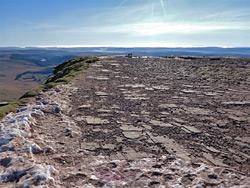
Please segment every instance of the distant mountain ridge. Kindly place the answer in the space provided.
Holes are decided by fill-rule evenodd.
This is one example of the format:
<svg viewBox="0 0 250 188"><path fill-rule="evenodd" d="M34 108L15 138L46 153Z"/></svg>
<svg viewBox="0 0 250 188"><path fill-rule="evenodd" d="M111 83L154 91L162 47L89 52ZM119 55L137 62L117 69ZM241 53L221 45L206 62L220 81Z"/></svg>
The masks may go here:
<svg viewBox="0 0 250 188"><path fill-rule="evenodd" d="M23 48L19 47L0 47L0 53L4 51L31 51L35 52L44 51L55 53L64 53L64 55L74 55L78 53L86 53L90 55L103 55L107 54L112 55L119 55L127 53L132 53L139 56L144 55L157 56L176 55L180 55L203 56L209 56L232 57L250 57L250 47L225 48L217 47L178 47L174 48L152 47L96 47L74 47L70 48L54 47L43 47L45 48L37 47L27 47Z"/></svg>
<svg viewBox="0 0 250 188"><path fill-rule="evenodd" d="M131 53L135 56L156 56L160 57L171 56L183 56L216 57L250 57L250 47L232 48L210 47L175 47L177 48L149 47L74 47L70 48L62 47L0 47L0 99L1 102L10 102L16 99L32 88L36 87L45 82L50 75L51 77L53 68L62 62L65 62L73 58L88 56L119 55L124 56Z"/></svg>

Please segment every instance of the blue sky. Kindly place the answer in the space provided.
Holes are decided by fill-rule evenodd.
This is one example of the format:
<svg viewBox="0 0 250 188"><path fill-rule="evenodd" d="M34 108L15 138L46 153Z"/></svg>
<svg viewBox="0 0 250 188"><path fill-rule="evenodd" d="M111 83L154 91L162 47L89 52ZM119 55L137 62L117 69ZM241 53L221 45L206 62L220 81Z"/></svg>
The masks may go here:
<svg viewBox="0 0 250 188"><path fill-rule="evenodd" d="M233 47L250 47L250 0L0 0L0 46L107 46L160 46L164 47L191 46L210 46Z"/></svg>

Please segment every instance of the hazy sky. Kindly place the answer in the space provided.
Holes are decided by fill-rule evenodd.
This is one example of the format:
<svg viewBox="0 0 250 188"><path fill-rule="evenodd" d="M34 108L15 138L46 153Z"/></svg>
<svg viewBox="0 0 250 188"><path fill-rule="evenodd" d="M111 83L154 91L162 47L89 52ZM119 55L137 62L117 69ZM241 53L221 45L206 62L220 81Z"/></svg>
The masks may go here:
<svg viewBox="0 0 250 188"><path fill-rule="evenodd" d="M79 45L150 46L163 46L167 47L176 46L208 46L243 47L250 46L250 0L0 0L0 46L34 46Z"/></svg>

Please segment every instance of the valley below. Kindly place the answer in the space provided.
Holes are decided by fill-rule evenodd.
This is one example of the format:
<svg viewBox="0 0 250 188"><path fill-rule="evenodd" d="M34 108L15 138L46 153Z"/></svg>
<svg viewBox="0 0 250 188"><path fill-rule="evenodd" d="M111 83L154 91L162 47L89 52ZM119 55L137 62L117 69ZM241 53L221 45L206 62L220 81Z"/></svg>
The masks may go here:
<svg viewBox="0 0 250 188"><path fill-rule="evenodd" d="M250 48L219 48L215 47L189 48L153 48L143 47L139 48L105 47L85 47L71 48L49 47L45 47L41 48L37 47L27 47L23 48L15 47L0 47L0 103L5 102L11 102L16 100L29 90L42 84L53 74L53 68L57 65L70 59L83 56L115 55L123 55L131 53L136 56L166 56L173 55L177 56L182 55L190 56L219 57L250 57Z"/></svg>

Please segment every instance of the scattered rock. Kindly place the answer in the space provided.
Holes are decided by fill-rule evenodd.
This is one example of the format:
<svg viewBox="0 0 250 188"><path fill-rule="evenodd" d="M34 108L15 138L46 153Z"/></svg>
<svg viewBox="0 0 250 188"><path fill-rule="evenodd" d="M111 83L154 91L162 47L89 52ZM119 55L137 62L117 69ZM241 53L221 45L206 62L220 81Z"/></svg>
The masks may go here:
<svg viewBox="0 0 250 188"><path fill-rule="evenodd" d="M136 139L140 138L142 134L140 132L134 131L135 132L131 131L123 131L124 138L125 137L129 139Z"/></svg>
<svg viewBox="0 0 250 188"><path fill-rule="evenodd" d="M42 150L37 144L33 144L33 146L32 144L30 149L33 154L38 154L42 152Z"/></svg>
<svg viewBox="0 0 250 188"><path fill-rule="evenodd" d="M54 151L54 149L50 146L46 146L44 150L44 153L53 153Z"/></svg>
<svg viewBox="0 0 250 188"><path fill-rule="evenodd" d="M0 160L0 165L5 166L3 167L7 167L11 165L12 158L8 157L7 158L1 159Z"/></svg>
<svg viewBox="0 0 250 188"><path fill-rule="evenodd" d="M173 125L172 124L159 121L155 120L151 120L150 122L151 124L160 126L165 127L173 127Z"/></svg>
<svg viewBox="0 0 250 188"><path fill-rule="evenodd" d="M153 172L152 171L152 176L162 176L164 174L160 172L155 172L157 171Z"/></svg>
<svg viewBox="0 0 250 188"><path fill-rule="evenodd" d="M79 109L86 109L91 108L91 105L89 104L85 105L82 105L77 108Z"/></svg>
<svg viewBox="0 0 250 188"><path fill-rule="evenodd" d="M210 174L207 176L211 179L217 179L219 177L215 174Z"/></svg>
<svg viewBox="0 0 250 188"><path fill-rule="evenodd" d="M85 118L86 121L88 125L98 125L107 124L110 122L108 120L104 120L99 118L89 116Z"/></svg>
<svg viewBox="0 0 250 188"><path fill-rule="evenodd" d="M149 186L158 185L161 183L156 181L151 181L149 184Z"/></svg>
<svg viewBox="0 0 250 188"><path fill-rule="evenodd" d="M158 165L153 165L152 168L160 168L158 169L162 168L162 165L160 165L156 164Z"/></svg>

